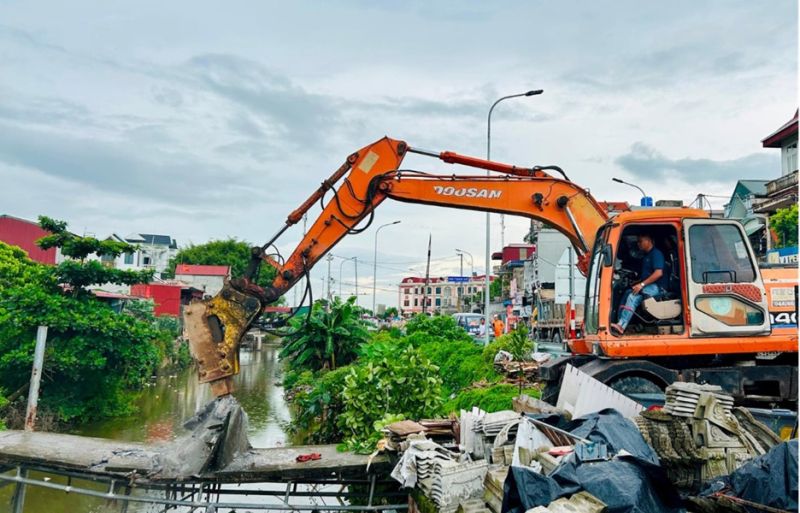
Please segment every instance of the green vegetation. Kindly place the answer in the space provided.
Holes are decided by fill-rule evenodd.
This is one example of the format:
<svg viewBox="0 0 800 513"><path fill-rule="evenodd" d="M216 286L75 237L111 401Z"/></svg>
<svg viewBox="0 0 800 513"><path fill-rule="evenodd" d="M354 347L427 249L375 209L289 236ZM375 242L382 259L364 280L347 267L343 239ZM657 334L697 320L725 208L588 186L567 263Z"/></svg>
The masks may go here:
<svg viewBox="0 0 800 513"><path fill-rule="evenodd" d="M173 278L177 264L212 265L230 265L232 277L242 277L251 259L251 244L245 241L240 241L234 238L224 240L215 240L202 244L196 245L192 244L179 250L175 257L170 260L165 275ZM274 269L263 264L255 283L264 286L272 283L275 273Z"/></svg>
<svg viewBox="0 0 800 513"><path fill-rule="evenodd" d="M488 412L493 412L512 408L512 399L520 394L520 392L517 386L509 384L496 384L491 386L483 388L475 388L464 391L446 403L445 406L446 411L451 411L456 412L462 409L471 409L474 405ZM528 391L527 393L532 394L538 397L538 391Z"/></svg>
<svg viewBox="0 0 800 513"><path fill-rule="evenodd" d="M793 204L792 206L782 209L778 209L774 215L770 217L770 226L774 231L777 236L777 248L797 246L798 242L798 204Z"/></svg>
<svg viewBox="0 0 800 513"><path fill-rule="evenodd" d="M361 310L355 303L356 297L350 297L346 302L336 297L332 303L316 302L309 317L295 317L292 321L292 330L285 340L280 356L293 362L293 369L317 371L324 369L336 370L337 365L346 365L354 360L359 346L367 341L368 337L366 326L360 319Z"/></svg>
<svg viewBox="0 0 800 513"><path fill-rule="evenodd" d="M32 262L20 248L0 243L0 388L7 393L23 391L30 378L37 326L49 326L41 389L40 410L51 412L60 423L77 419L86 420L132 413L136 392L163 361L182 362L181 350L174 344L176 328L152 317L152 310L143 305L135 314L116 313L106 304L98 300L86 287L96 283L131 284L150 279L151 273L124 271L106 267L87 258L91 254L116 256L136 249L128 244L76 236L66 231L66 223L42 217L39 224L53 233L39 241L42 248L59 247L63 255L74 258L55 267Z"/></svg>
<svg viewBox="0 0 800 513"><path fill-rule="evenodd" d="M292 401L294 415L291 428L299 443L324 443L343 442L342 447L361 452L371 452L381 436L380 429L388 423L405 418L413 419L428 418L477 406L489 411L511 408L511 399L519 393L517 386L497 383L504 378L493 369L493 358L496 350L487 358L487 350L475 343L451 316L419 316L407 322L405 336L397 330L379 331L367 339L343 335L333 346L357 347L356 358L347 365L332 370L324 353L319 348L303 359L296 338L285 340L284 355L284 385ZM530 351L526 336L521 332L500 337L494 347L521 352ZM319 324L305 327L296 324L297 338L320 332ZM333 303L330 315L343 306ZM318 341L313 344L318 348L324 346ZM310 359L318 363L309 366ZM319 303L313 309L323 308Z"/></svg>

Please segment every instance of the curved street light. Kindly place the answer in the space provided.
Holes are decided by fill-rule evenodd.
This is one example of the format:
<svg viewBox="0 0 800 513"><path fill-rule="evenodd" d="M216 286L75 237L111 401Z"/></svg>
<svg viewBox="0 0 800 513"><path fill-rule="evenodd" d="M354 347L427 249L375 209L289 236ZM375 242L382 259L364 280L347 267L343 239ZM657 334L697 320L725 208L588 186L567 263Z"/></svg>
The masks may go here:
<svg viewBox="0 0 800 513"><path fill-rule="evenodd" d="M490 300L489 296L490 288L490 268L491 264L490 255L490 214L486 211L486 225L485 270L485 289L484 294L485 298L484 313L488 324L488 319ZM491 160L491 118L494 108L502 101L513 98L539 95L543 93L542 89L532 90L523 93L504 96L495 101L490 108L487 119L487 160ZM489 331L487 328L483 344L488 345L489 341ZM487 176L491 175L487 169Z"/></svg>
<svg viewBox="0 0 800 513"><path fill-rule="evenodd" d="M642 188L634 184L627 182L613 176L612 181L630 186L639 190L642 195L640 201L640 206L652 206L653 200L652 202L652 197L649 197Z"/></svg>
<svg viewBox="0 0 800 513"><path fill-rule="evenodd" d="M470 252L456 248L455 247L455 251L459 254L462 253L467 255L470 259L470 263L471 271L470 278L471 280L474 275L474 263L473 256Z"/></svg>
<svg viewBox="0 0 800 513"><path fill-rule="evenodd" d="M374 263L373 276L373 290L372 313L373 317L377 316L375 310L376 308L376 286L377 264L377 252L378 234L381 229L388 226L399 224L402 221L398 220L393 222L382 225L377 228L375 232L374 252L373 265Z"/></svg>

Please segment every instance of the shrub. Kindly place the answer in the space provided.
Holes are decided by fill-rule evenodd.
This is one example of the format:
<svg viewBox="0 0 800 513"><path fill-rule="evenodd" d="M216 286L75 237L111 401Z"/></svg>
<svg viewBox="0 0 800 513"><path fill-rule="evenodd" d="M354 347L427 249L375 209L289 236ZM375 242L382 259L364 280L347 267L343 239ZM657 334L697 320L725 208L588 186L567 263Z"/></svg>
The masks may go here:
<svg viewBox="0 0 800 513"><path fill-rule="evenodd" d="M492 412L512 409L512 399L521 393L516 386L508 384L497 384L484 388L474 388L460 392L457 396L446 403L443 410L447 413L456 412L462 409L469 409L476 406L487 412ZM523 392L538 398L540 394L538 389L531 388Z"/></svg>
<svg viewBox="0 0 800 513"><path fill-rule="evenodd" d="M351 371L351 367L346 366L332 371L323 371L316 376L307 371L301 374L295 385L295 390L307 386L311 387L309 391L301 391L296 394L293 404L295 416L289 428L290 432L301 439L302 443L321 444L335 443L342 440L343 434L338 420L343 412L343 391L345 384L345 380Z"/></svg>
<svg viewBox="0 0 800 513"><path fill-rule="evenodd" d="M468 334L463 328L459 327L454 318L450 316L440 316L430 317L423 315L419 315L409 320L406 325L406 334L410 336L419 333L449 341L456 341L461 340L471 342L472 338Z"/></svg>
<svg viewBox="0 0 800 513"><path fill-rule="evenodd" d="M420 353L434 364L439 367L443 383L442 390L446 398L462 389L471 386L475 381L486 380L492 381L499 378L492 365L485 362L482 356L482 349L473 342L460 340L452 341L441 341L437 339L429 340L418 346Z"/></svg>
<svg viewBox="0 0 800 513"><path fill-rule="evenodd" d="M388 415L401 415L407 418L419 419L435 415L441 407L441 381L438 368L420 355L418 351L411 347L407 347L399 352L373 359L352 367L345 378L345 385L342 393L344 410L340 418L340 424L345 433L346 447L357 452L371 451L381 434L375 430L375 422L383 419Z"/></svg>

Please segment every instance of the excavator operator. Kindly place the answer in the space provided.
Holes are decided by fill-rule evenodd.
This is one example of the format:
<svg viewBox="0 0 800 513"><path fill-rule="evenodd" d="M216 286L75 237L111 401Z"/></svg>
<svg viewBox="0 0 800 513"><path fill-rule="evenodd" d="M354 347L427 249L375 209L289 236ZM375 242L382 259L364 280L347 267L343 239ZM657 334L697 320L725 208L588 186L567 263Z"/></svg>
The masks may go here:
<svg viewBox="0 0 800 513"><path fill-rule="evenodd" d="M641 269L639 276L642 280L634 285L626 293L622 300L618 317L618 323L611 323L611 332L616 336L622 336L626 329L636 310L647 296L658 299L666 295L669 284L669 274L665 268L665 259L663 254L654 244L652 235L643 233L636 238L639 249L644 253L641 264Z"/></svg>

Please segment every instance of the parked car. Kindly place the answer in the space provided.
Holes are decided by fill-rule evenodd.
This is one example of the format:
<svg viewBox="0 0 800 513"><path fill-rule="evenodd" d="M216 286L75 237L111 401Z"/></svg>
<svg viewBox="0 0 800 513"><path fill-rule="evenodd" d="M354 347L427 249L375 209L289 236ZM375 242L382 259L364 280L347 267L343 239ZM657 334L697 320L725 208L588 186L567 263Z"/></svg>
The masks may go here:
<svg viewBox="0 0 800 513"><path fill-rule="evenodd" d="M476 337L480 336L480 322L483 318L483 314L473 313L457 313L452 315L459 326L466 330L471 336Z"/></svg>

